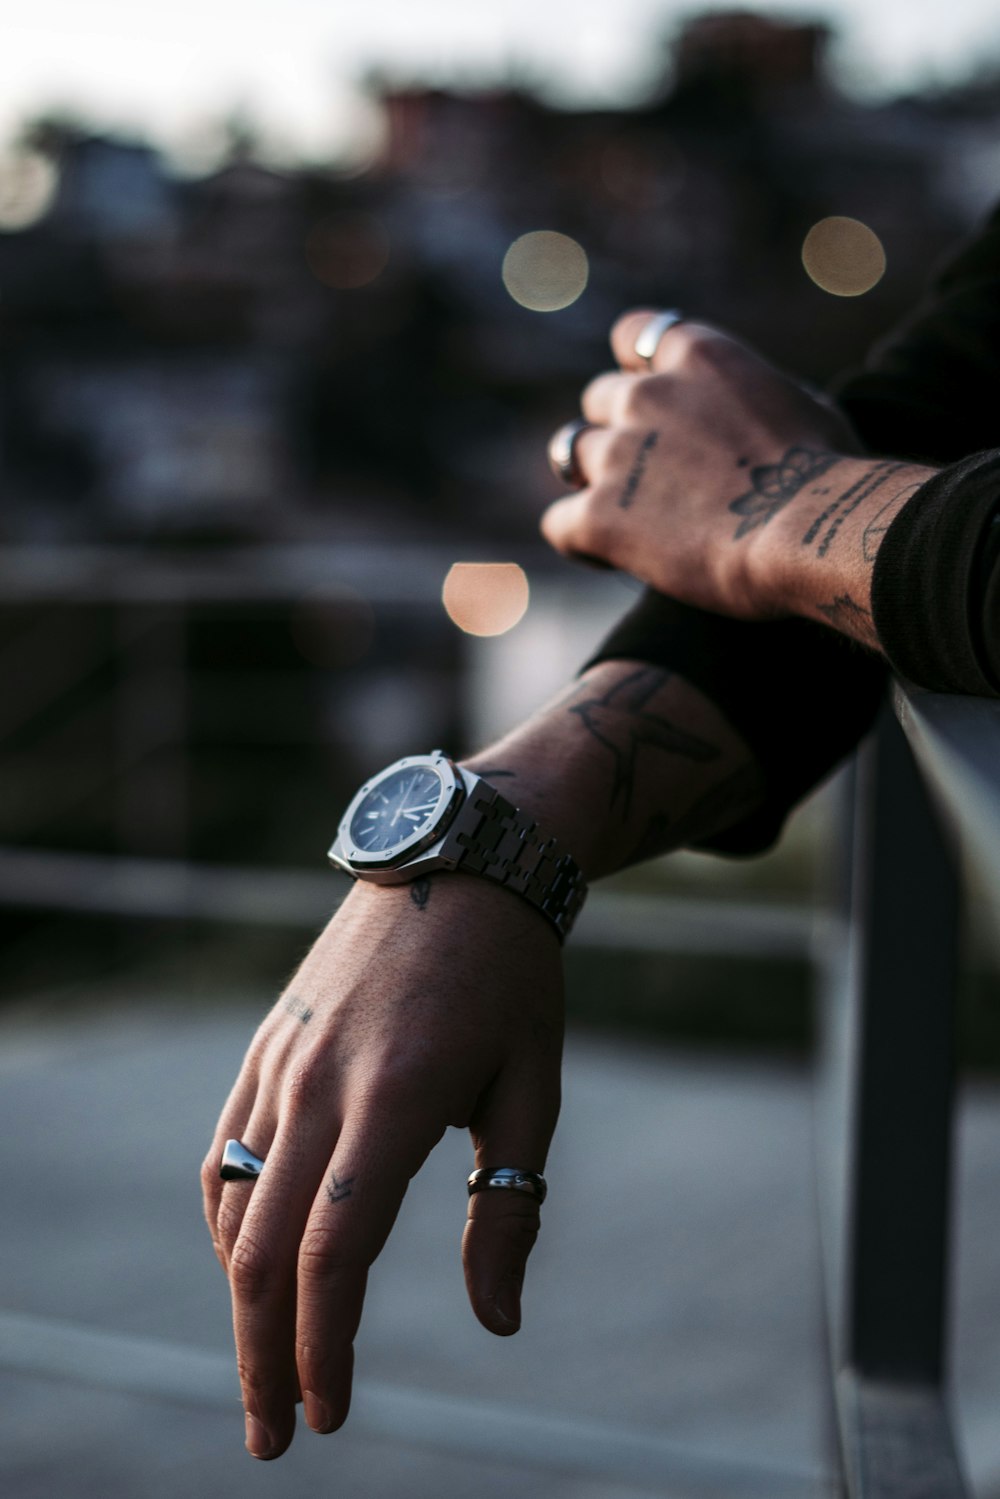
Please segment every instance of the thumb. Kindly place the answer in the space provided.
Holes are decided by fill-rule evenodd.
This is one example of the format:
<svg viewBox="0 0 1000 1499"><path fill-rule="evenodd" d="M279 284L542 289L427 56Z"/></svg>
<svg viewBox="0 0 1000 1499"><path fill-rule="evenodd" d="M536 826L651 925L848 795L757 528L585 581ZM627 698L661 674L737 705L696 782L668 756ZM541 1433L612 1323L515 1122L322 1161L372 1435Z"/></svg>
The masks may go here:
<svg viewBox="0 0 1000 1499"><path fill-rule="evenodd" d="M474 1314L486 1329L499 1336L513 1335L521 1324L521 1293L527 1261L540 1227L540 1203L533 1193L515 1188L486 1188L471 1196L461 1252L467 1290ZM537 1076L532 1087L527 1080L507 1080L504 1074L495 1083L481 1117L473 1121L477 1168L512 1168L541 1174L559 1109L559 1073L539 1087Z"/></svg>

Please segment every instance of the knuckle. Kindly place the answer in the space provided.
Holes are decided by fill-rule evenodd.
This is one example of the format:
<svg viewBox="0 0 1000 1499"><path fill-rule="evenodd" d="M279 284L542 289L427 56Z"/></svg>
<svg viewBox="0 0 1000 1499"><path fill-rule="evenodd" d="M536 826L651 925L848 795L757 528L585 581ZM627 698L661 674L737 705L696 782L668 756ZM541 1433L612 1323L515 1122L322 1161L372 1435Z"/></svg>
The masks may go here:
<svg viewBox="0 0 1000 1499"><path fill-rule="evenodd" d="M229 1276L234 1293L244 1302L251 1304L261 1301L272 1289L276 1279L276 1269L273 1258L261 1244L245 1233L241 1233L232 1249L229 1264Z"/></svg>
<svg viewBox="0 0 1000 1499"><path fill-rule="evenodd" d="M318 1230L306 1230L300 1245L298 1263L300 1281L306 1282L328 1282L345 1273L359 1268L358 1257L343 1243Z"/></svg>
<svg viewBox="0 0 1000 1499"><path fill-rule="evenodd" d="M283 1082L284 1103L294 1111L310 1112L328 1090L328 1079L319 1058L307 1056L289 1067Z"/></svg>

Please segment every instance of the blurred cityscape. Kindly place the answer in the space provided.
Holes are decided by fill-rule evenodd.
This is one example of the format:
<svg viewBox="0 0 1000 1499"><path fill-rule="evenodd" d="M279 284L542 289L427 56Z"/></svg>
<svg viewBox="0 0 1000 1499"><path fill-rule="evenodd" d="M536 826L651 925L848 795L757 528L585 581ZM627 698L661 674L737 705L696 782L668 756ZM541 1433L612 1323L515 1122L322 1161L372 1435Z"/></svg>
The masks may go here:
<svg viewBox="0 0 1000 1499"><path fill-rule="evenodd" d="M460 751L476 728L469 715L470 644L440 607L441 581L455 560L518 560L539 599L568 572L537 539L536 516L556 490L544 460L547 435L574 412L581 385L608 362L607 328L627 305L674 305L730 328L809 380L822 382L853 361L916 300L934 264L989 206L1000 160L1000 92L991 79L871 107L842 95L830 80L828 28L742 13L694 17L663 58L663 85L644 107L626 112L560 112L514 85L483 92L371 83L385 126L381 152L363 171L275 170L258 161L251 127L234 127L227 161L205 177L183 176L147 143L92 134L83 123L50 117L27 122L0 196L0 575L0 646L6 666L0 714L0 846L315 868L342 801L364 771L410 749L439 742ZM802 243L812 226L835 214L860 221L883 248L887 272L863 295L832 295L803 270ZM563 237L585 268L572 295L518 299L502 269L511 246L538 230ZM53 954L52 915L20 908L17 876L0 880L9 965Z"/></svg>

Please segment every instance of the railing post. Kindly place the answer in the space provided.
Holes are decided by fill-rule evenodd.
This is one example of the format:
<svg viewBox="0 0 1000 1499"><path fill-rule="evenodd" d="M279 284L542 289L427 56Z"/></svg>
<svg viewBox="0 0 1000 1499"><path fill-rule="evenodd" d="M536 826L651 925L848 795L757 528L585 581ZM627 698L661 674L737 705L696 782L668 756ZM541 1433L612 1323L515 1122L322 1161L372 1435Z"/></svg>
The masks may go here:
<svg viewBox="0 0 1000 1499"><path fill-rule="evenodd" d="M903 733L887 711L859 766L852 887L850 983L852 1057L839 1326L832 1329L846 1481L850 1494L868 1499L949 1499L966 1493L955 1453L943 1393L945 1362L959 892L955 863Z"/></svg>

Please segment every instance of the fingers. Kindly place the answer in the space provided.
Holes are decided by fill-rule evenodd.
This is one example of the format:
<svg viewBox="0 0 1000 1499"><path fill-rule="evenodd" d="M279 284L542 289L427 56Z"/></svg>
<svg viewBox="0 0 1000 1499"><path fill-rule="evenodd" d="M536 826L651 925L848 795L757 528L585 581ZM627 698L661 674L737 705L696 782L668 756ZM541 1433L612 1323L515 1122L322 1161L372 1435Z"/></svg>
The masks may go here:
<svg viewBox="0 0 1000 1499"><path fill-rule="evenodd" d="M247 1420L247 1447L255 1457L264 1459L276 1457L290 1444L294 1429L296 1400L299 1392L295 1362L296 1268L299 1244L316 1191L333 1148L337 1126L332 1122L325 1130L305 1132L291 1126L280 1128L267 1155L266 1166L255 1184L227 1183L220 1210L220 1239L227 1246L237 1360Z"/></svg>
<svg viewBox="0 0 1000 1499"><path fill-rule="evenodd" d="M516 1190L486 1189L470 1197L462 1248L466 1286L473 1312L484 1327L500 1337L517 1333L521 1322L521 1295L527 1259L537 1238L540 1221L540 1206L535 1196ZM477 1167L512 1167L542 1173L559 1109L559 1056L547 1056L543 1070L518 1075L506 1070L493 1086L473 1125Z"/></svg>
<svg viewBox="0 0 1000 1499"><path fill-rule="evenodd" d="M360 1115L345 1128L310 1211L298 1255L298 1301L296 1325L296 1359L306 1421L317 1432L332 1432L342 1425L349 1411L353 1365L353 1343L360 1321L369 1268L380 1253L398 1213L409 1182L442 1132L429 1123L425 1106L400 1104L390 1109L383 1104Z"/></svg>
<svg viewBox="0 0 1000 1499"><path fill-rule="evenodd" d="M638 309L624 314L614 323L610 338L612 350L618 363L623 370L644 374L670 372L678 368L689 357L693 350L709 342L734 342L725 335L707 325L683 320L665 328L657 340L652 355L647 357L637 351L636 346L640 337L653 321L663 314L656 309Z"/></svg>

